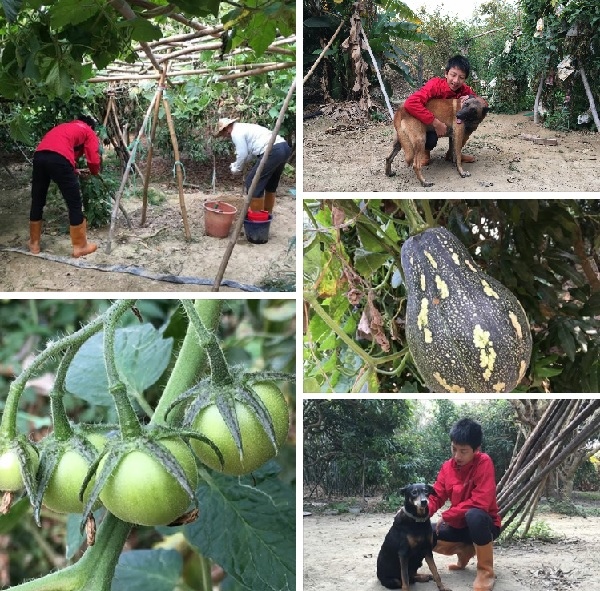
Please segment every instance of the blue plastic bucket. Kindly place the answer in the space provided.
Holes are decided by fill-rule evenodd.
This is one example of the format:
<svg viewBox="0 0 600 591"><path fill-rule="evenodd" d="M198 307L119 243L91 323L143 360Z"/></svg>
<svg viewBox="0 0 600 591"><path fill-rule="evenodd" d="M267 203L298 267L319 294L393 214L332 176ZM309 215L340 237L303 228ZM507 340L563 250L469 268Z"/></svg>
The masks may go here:
<svg viewBox="0 0 600 591"><path fill-rule="evenodd" d="M255 244L264 244L268 242L270 224L272 220L272 215L270 214L267 220L261 221L251 220L247 218L244 221L244 229L248 242Z"/></svg>

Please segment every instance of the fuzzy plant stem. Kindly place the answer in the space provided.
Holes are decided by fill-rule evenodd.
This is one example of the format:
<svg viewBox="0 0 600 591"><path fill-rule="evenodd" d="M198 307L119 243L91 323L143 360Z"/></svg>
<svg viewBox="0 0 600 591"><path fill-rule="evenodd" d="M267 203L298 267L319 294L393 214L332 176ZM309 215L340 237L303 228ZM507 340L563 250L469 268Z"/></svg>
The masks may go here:
<svg viewBox="0 0 600 591"><path fill-rule="evenodd" d="M44 350L37 355L29 367L23 370L19 376L11 383L0 425L0 436L4 436L13 440L17 434L16 424L19 401L28 381L38 374L46 363L63 351L71 347L77 349L93 335L103 329L105 315L101 315L73 334L64 337L56 341L49 341ZM120 302L116 302L105 314L109 313L114 307L118 306Z"/></svg>
<svg viewBox="0 0 600 591"><path fill-rule="evenodd" d="M206 350L200 342L195 329L190 322L180 351L171 374L150 422L158 424L166 422L165 415L170 406L179 395L193 387L206 374L208 359ZM193 306L207 330L212 331L216 330L219 324L223 302L219 300L196 300Z"/></svg>
<svg viewBox="0 0 600 591"><path fill-rule="evenodd" d="M65 382L68 369L78 349L77 347L71 346L65 353L60 363L56 373L55 380L50 396L50 401L53 429L54 435L57 441L67 441L71 437L73 432L64 406L64 402Z"/></svg>
<svg viewBox="0 0 600 591"><path fill-rule="evenodd" d="M60 571L54 572L41 578L12 587L11 591L110 591L114 574L122 548L126 541L132 526L124 522L107 512L98 530L95 545L88 548L82 558L75 564Z"/></svg>
<svg viewBox="0 0 600 591"><path fill-rule="evenodd" d="M399 204L406 217L407 222L408 222L411 234L416 234L421 232L428 227L427 223L422 217L418 210L415 200L411 199L399 199Z"/></svg>
<svg viewBox="0 0 600 591"><path fill-rule="evenodd" d="M121 318L134 304L134 300L122 300L105 315L104 332L104 357L107 374L109 391L115 402L121 433L124 438L133 438L141 435L142 429L127 393L127 386L121 379L116 365L115 354L115 336L118 323Z"/></svg>

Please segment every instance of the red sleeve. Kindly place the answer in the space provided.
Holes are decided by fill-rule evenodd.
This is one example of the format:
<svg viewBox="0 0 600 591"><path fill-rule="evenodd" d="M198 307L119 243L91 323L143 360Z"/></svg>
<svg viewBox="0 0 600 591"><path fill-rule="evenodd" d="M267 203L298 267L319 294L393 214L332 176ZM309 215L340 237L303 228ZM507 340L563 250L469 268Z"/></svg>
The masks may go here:
<svg viewBox="0 0 600 591"><path fill-rule="evenodd" d="M450 508L442 513L442 517L445 522L452 527L461 528L466 527L465 516L467 511L472 508L479 508L489 513L496 504L496 487L494 466L490 458L481 459L472 477L472 487L465 500Z"/></svg>
<svg viewBox="0 0 600 591"><path fill-rule="evenodd" d="M89 131L86 135L84 143L84 154L91 174L95 175L99 174L101 167L101 160L99 150L99 139L91 128L88 127Z"/></svg>
<svg viewBox="0 0 600 591"><path fill-rule="evenodd" d="M434 515L438 510L438 509L444 505L448 498L446 493L444 468L445 470L445 465L444 463L433 486L436 492L436 495L430 495L428 503L429 513L430 517Z"/></svg>
<svg viewBox="0 0 600 591"><path fill-rule="evenodd" d="M428 81L417 91L408 97L404 103L404 107L408 113L426 125L431 125L436 117L430 111L425 108L426 103L430 100L436 98L445 98L440 91L440 78L433 78Z"/></svg>

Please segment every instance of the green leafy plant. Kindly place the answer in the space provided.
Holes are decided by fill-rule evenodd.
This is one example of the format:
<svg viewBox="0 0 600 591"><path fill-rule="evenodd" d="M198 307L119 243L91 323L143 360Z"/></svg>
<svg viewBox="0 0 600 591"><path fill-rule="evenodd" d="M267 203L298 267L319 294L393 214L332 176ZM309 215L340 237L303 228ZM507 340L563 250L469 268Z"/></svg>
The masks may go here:
<svg viewBox="0 0 600 591"><path fill-rule="evenodd" d="M232 369L214 332L221 319L222 301L182 301L186 334L177 353L173 354L173 340L149 324L121 327L124 317L132 312L143 319L133 300L119 300L77 331L49 342L41 353L11 382L0 424L0 456L8 461L0 468L0 490L4 491L2 506L6 518L21 513L25 498L17 500L16 495L27 495L38 525L44 505L60 513L76 513L70 544L79 546L79 526L87 531L88 548L80 559L65 568L14 587L20 590L101 590L131 589L133 571L136 585L152 588L154 577L160 577L166 588L176 588L183 574L182 554L164 549L131 551L120 559L121 551L133 525L162 526L183 525L182 532L203 574L194 588L211 591L210 561L215 560L240 587L268 589L294 589L295 538L288 533L294 528L293 491L277 477L278 467L266 461L276 455L286 440L289 408L274 380L290 380L290 374L265 370L252 373L239 363ZM28 381L55 358L60 359L50 395L52 432L34 447L18 430L19 405ZM222 433L194 429L183 417L204 406L214 406L225 420L221 428L234 438L234 454L242 465L235 479L220 472L232 450L217 442ZM91 404L109 407L117 422L88 425L67 415L68 399L73 395ZM244 412L257 417L254 434L268 433L266 442L245 438L240 410L232 403L239 395L247 402ZM196 461L192 441L203 442L217 458L217 470ZM262 402L261 389L284 400L285 407L271 414L271 405ZM144 394L160 380L165 380L153 409ZM242 545L246 549L242 557L236 550ZM233 387L239 378L242 392Z"/></svg>

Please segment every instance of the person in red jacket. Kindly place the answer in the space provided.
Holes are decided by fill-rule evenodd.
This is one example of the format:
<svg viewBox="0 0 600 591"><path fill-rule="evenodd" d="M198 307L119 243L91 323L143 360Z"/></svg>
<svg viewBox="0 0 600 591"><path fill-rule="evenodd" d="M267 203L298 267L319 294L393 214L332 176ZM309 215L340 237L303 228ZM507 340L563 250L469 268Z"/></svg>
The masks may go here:
<svg viewBox="0 0 600 591"><path fill-rule="evenodd" d="M450 500L451 507L441 512L441 518L432 526L434 530L434 551L446 555L458 555L458 563L449 566L450 570L463 570L473 556L477 556L477 571L473 591L490 591L494 585L495 576L493 568L493 542L500 534L501 524L496 497L495 469L491 457L480 451L482 440L482 430L480 424L466 417L455 423L450 432L452 458L444 463L433 486L437 494L429 496L429 513L431 517Z"/></svg>
<svg viewBox="0 0 600 591"><path fill-rule="evenodd" d="M101 171L100 147L98 138L94 132L96 124L93 118L81 114L76 120L56 126L46 134L36 148L33 160L32 187L32 197L30 213L30 232L29 251L35 254L39 254L42 226L43 210L45 206L50 181L55 181L67 205L70 225L70 232L74 258L93 253L98 245L87 242L87 232L78 177L81 171L76 168L76 160L84 154L88 165L89 173L96 175Z"/></svg>
<svg viewBox="0 0 600 591"><path fill-rule="evenodd" d="M426 133L426 159L423 165L428 165L430 157L430 151L437 143L437 138L446 136L448 127L426 108L427 102L432 99L454 99L468 96L476 93L465 82L470 72L470 64L467 58L457 55L449 59L446 66L444 78L438 77L430 79L417 91L408 97L403 105L406 111L424 124L434 128ZM475 157L468 155L462 155L462 163L468 163L475 162ZM453 160L449 150L446 154L446 160Z"/></svg>

